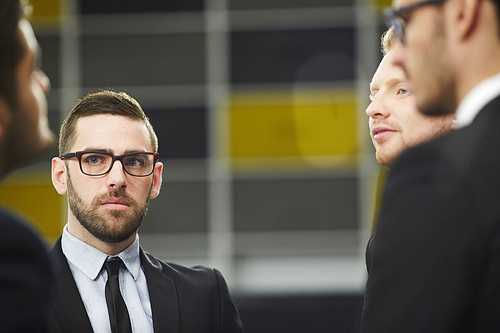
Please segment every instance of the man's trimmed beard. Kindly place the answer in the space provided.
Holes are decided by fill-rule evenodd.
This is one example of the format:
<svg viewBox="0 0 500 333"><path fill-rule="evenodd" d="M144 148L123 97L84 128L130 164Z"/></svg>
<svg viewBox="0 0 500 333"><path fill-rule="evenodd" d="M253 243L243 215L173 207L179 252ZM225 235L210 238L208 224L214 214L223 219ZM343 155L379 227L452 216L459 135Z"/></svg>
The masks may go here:
<svg viewBox="0 0 500 333"><path fill-rule="evenodd" d="M90 205L85 205L82 199L76 192L72 184L71 178L68 172L68 200L70 209L75 217L86 230L96 238L107 243L118 243L126 240L136 233L142 224L147 212L149 204L149 194L145 203L141 206L121 189L111 190L107 193L100 194L94 197ZM132 208L127 211L121 211L113 210L102 213L99 213L100 203L110 197L120 197L126 200L127 204ZM111 219L121 220L121 225L113 230L108 222ZM108 214L111 216L104 216Z"/></svg>

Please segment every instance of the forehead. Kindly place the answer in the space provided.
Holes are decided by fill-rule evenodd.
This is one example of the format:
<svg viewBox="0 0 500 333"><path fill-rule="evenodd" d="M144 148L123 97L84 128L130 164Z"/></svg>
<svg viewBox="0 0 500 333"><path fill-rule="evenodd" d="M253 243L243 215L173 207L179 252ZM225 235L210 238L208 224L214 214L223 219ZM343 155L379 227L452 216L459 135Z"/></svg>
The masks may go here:
<svg viewBox="0 0 500 333"><path fill-rule="evenodd" d="M394 55L393 51L389 51L384 57L380 63L374 75L370 86L372 89L375 88L380 87L390 81L394 82L397 81L401 82L406 81L406 75L401 67L394 64Z"/></svg>
<svg viewBox="0 0 500 333"><path fill-rule="evenodd" d="M98 148L111 150L112 152L117 153L124 151L151 151L152 145L148 130L145 124L141 121L123 116L115 115L94 115L82 117L77 120L75 131L75 137L73 145L73 150L81 150L91 148Z"/></svg>

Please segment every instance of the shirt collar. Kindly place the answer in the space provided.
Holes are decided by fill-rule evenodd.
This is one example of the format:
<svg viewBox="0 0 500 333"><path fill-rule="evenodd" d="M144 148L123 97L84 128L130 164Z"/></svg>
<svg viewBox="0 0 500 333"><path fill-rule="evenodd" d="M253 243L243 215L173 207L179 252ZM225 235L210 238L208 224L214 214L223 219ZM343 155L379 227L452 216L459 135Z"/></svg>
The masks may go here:
<svg viewBox="0 0 500 333"><path fill-rule="evenodd" d="M500 94L500 73L498 73L475 86L465 97L459 105L454 116L457 122L457 128L461 128L470 125L482 108Z"/></svg>
<svg viewBox="0 0 500 333"><path fill-rule="evenodd" d="M103 266L106 259L110 256L82 241L69 233L66 225L63 230L62 241L62 250L67 259L73 264L89 278L95 280L98 276ZM137 235L133 243L123 251L115 256L120 258L132 275L136 282L141 268L139 252L139 235Z"/></svg>

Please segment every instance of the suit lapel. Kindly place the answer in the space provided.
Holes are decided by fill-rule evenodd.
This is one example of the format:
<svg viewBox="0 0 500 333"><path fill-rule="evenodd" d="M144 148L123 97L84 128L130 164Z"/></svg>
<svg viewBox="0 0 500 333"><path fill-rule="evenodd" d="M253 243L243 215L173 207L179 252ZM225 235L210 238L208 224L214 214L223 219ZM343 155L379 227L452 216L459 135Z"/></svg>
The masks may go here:
<svg viewBox="0 0 500 333"><path fill-rule="evenodd" d="M144 271L146 277L152 310L154 330L156 332L175 333L179 332L179 322L180 318L179 313L179 306L176 289L174 281L163 274L162 273L163 268L159 261L144 252L141 247L140 251L141 257L141 261Z"/></svg>
<svg viewBox="0 0 500 333"><path fill-rule="evenodd" d="M51 300L52 307L57 319L63 328L63 332L93 332L91 325L82 300L66 259L62 251L61 242L60 238L49 252L55 266L54 273L53 288L55 296Z"/></svg>

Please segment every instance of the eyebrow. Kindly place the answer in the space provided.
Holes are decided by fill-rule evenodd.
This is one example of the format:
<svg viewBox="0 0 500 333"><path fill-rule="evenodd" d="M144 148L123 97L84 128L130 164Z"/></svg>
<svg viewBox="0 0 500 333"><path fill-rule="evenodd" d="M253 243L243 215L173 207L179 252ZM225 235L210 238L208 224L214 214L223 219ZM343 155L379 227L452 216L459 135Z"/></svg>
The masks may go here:
<svg viewBox="0 0 500 333"><path fill-rule="evenodd" d="M397 76L399 77L394 77L386 81L381 85L391 87L404 82L408 81L406 78ZM373 83L373 80L371 84L370 83L370 95L372 95L371 91L372 92L374 90L379 90L380 88L380 86Z"/></svg>
<svg viewBox="0 0 500 333"><path fill-rule="evenodd" d="M406 78L402 77L395 77L388 80L383 84L386 86L390 86L388 87L394 86L401 83L408 81Z"/></svg>
<svg viewBox="0 0 500 333"><path fill-rule="evenodd" d="M88 147L86 148L81 150L81 151L88 152L107 153L115 155L111 150L111 149L102 148L92 147ZM148 152L150 151L146 151L129 149L122 154L135 153L141 153Z"/></svg>

